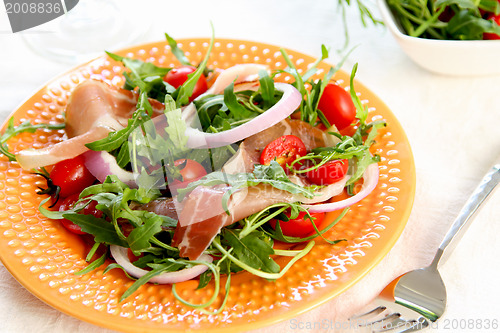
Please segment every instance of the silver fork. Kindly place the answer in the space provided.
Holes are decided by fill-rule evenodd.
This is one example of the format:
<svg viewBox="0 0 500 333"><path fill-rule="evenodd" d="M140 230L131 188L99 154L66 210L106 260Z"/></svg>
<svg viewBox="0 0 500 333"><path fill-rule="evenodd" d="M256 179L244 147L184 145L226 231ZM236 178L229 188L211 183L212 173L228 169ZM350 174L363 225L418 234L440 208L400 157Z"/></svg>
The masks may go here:
<svg viewBox="0 0 500 333"><path fill-rule="evenodd" d="M446 261L462 237L479 208L500 181L500 157L498 157L494 164L488 171L468 199L443 239L431 264L427 267L408 272L392 281L381 293L375 303L383 303L373 310L364 314L350 318L351 322L357 322L359 326L364 326L370 328L372 332L408 332L421 330L440 318L446 309L446 289L438 270L441 265ZM397 313L388 309L398 307ZM409 309L410 313L402 314ZM390 299L390 303L385 302Z"/></svg>

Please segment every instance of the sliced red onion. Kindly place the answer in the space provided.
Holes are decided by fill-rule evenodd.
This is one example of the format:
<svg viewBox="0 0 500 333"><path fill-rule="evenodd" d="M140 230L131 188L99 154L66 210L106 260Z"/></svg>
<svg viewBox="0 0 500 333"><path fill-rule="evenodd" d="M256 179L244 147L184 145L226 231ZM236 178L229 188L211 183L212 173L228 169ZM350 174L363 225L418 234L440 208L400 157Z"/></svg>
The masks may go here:
<svg viewBox="0 0 500 333"><path fill-rule="evenodd" d="M163 284L170 284L183 282L194 278L205 272L208 268L206 265L200 264L192 267L173 272L166 272L154 277L149 280L149 282ZM116 262L129 274L135 278L139 278L148 273L148 271L135 266L131 262L127 254L128 249L117 245L111 245L110 248L111 253ZM210 263L214 260L212 257L203 253L198 260Z"/></svg>
<svg viewBox="0 0 500 333"><path fill-rule="evenodd" d="M335 202L311 205L302 205L302 207L307 208L311 213L322 212L329 212L337 210L343 209L356 203L364 198L374 190L377 185L379 177L379 169L377 163L373 163L368 166L365 171L363 175L364 182L360 191L355 195L347 199Z"/></svg>
<svg viewBox="0 0 500 333"><path fill-rule="evenodd" d="M296 88L289 84L281 83L275 83L275 89L283 92L281 99L272 107L263 113L249 121L235 128L217 133L205 133L196 128L188 127L186 134L188 137L188 147L193 148L215 148L225 146L242 140L252 135L262 131L276 124L290 115L299 107L303 98Z"/></svg>
<svg viewBox="0 0 500 333"><path fill-rule="evenodd" d="M92 174L97 179L101 182L104 182L107 176L112 175L116 175L118 179L126 184L131 187L137 187L135 180L134 174L121 168L117 163L115 157L105 151L95 151L89 150L83 154L85 161L85 165Z"/></svg>

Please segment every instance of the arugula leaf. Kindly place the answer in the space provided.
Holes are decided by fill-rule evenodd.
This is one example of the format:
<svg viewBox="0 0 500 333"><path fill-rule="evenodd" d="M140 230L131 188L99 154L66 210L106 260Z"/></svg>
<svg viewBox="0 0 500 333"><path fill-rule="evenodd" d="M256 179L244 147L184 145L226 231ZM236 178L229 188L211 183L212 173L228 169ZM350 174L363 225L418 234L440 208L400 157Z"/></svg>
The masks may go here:
<svg viewBox="0 0 500 333"><path fill-rule="evenodd" d="M91 263L85 268L73 274L78 275L83 275L88 273L98 268L105 263L105 261L108 255L108 254L107 250L103 255L95 260Z"/></svg>
<svg viewBox="0 0 500 333"><path fill-rule="evenodd" d="M264 104L261 93L261 88L257 92L249 91L233 92L233 83L224 89L224 95L205 95L194 101L199 117L201 126L203 131L215 133L233 128L245 123L254 118L268 109ZM281 92L278 91L273 98L275 100L281 98Z"/></svg>
<svg viewBox="0 0 500 333"><path fill-rule="evenodd" d="M122 270L123 273L131 280L136 280L136 278L132 276L120 265L116 263L112 263L108 265L107 266L103 272L103 275L107 273L111 270L114 269L118 269Z"/></svg>
<svg viewBox="0 0 500 333"><path fill-rule="evenodd" d="M295 82L292 85L300 92L302 96L306 96L307 94L307 90L305 86L304 81L302 77L293 63L287 53L284 49L280 49L280 51L288 67L283 71L286 72L293 76L295 78Z"/></svg>
<svg viewBox="0 0 500 333"><path fill-rule="evenodd" d="M16 161L15 155L9 152L9 148L7 144L7 141L16 136L20 134L25 132L29 133L33 133L39 129L45 129L56 130L65 128L65 123L55 124L48 124L44 123L40 124L32 124L29 120L25 121L18 125L14 127L14 119L12 116L7 123L7 127L4 133L0 137L0 153L1 153L8 157L9 161Z"/></svg>
<svg viewBox="0 0 500 333"><path fill-rule="evenodd" d="M122 144L118 151L118 154L115 156L118 166L124 169L130 162L130 154L128 149L128 145Z"/></svg>
<svg viewBox="0 0 500 333"><path fill-rule="evenodd" d="M155 90L165 90L165 86L158 79L162 80L165 75L172 69L170 68L159 67L149 62L144 62L138 59L134 59L120 56L116 54L105 51L113 60L122 62L125 67L130 70L130 73L125 72L123 73L126 78L125 88L131 90L138 86L140 90L148 93ZM165 94L165 91L162 93Z"/></svg>
<svg viewBox="0 0 500 333"><path fill-rule="evenodd" d="M165 32L165 36L170 47L172 52L179 62L183 65L191 66L195 67L190 63L188 59L185 55L182 49L179 48L177 43L176 40L166 33Z"/></svg>
<svg viewBox="0 0 500 333"><path fill-rule="evenodd" d="M196 289L201 289L208 285L208 283L212 280L213 274L213 272L209 270L207 270L199 276L199 281L198 285Z"/></svg>
<svg viewBox="0 0 500 333"><path fill-rule="evenodd" d="M317 67L324 59L328 58L329 54L328 49L322 44L321 51L323 55L313 63L306 73L301 76L285 50L281 49L281 53L288 67L283 71L293 76L295 80L292 85L298 89L302 96L303 100L299 108L301 120L306 122L314 126L317 123L318 119L323 122L325 126L330 127L328 122L324 116L318 108L319 101L327 84L328 84L335 73L340 69L352 50L347 53L335 67L331 67L321 80L315 81L310 78L318 71ZM307 89L306 84L312 88Z"/></svg>
<svg viewBox="0 0 500 333"><path fill-rule="evenodd" d="M317 67L321 62L329 57L329 50L323 43L321 46L321 57L316 60L310 67L302 76L302 80L306 81L310 79L317 71Z"/></svg>
<svg viewBox="0 0 500 333"><path fill-rule="evenodd" d="M148 282L152 278L161 274L165 272L171 271L175 271L179 269L179 264L172 262L163 264L154 269L150 271L138 279L124 292L120 298L120 302L124 300L134 293L140 287Z"/></svg>
<svg viewBox="0 0 500 333"><path fill-rule="evenodd" d="M239 259L242 262L256 269L271 273L277 273L280 271L280 267L270 256L274 254L273 243L264 233L255 231L242 238L238 237L239 230L227 229L227 228L222 231L222 240L232 247L232 255Z"/></svg>
<svg viewBox="0 0 500 333"><path fill-rule="evenodd" d="M447 29L450 35L454 36L454 39L469 40L482 39L484 33L491 33L500 34L500 26L492 21L483 19L482 17L478 17L471 14L470 10L461 10L456 12L452 19L448 23Z"/></svg>
<svg viewBox="0 0 500 333"><path fill-rule="evenodd" d="M140 268L145 268L149 266L147 265L151 263L158 258L156 257L158 256L151 254L146 254L133 262L133 265Z"/></svg>
<svg viewBox="0 0 500 333"><path fill-rule="evenodd" d="M119 148L125 143L126 143L131 132L136 128L146 121L151 119L148 113L152 111L152 108L148 100L146 92L141 92L139 97L137 110L134 113L131 119L129 119L127 127L118 131L114 131L109 133L107 137L87 144L85 146L90 149L96 151L107 151L109 152Z"/></svg>
<svg viewBox="0 0 500 333"><path fill-rule="evenodd" d="M117 236L114 225L102 218L97 218L94 216L75 213L66 213L61 216L67 219L81 227L84 232L94 235L94 241L99 243L112 244L121 246L126 247L127 243Z"/></svg>
<svg viewBox="0 0 500 333"><path fill-rule="evenodd" d="M363 145L366 149L361 156L356 156L357 160L356 170L346 184L348 187L348 194L352 193L354 183L361 178L364 172L369 165L380 161L380 157L376 155L372 156L368 149L373 143L379 129L387 125L385 121L377 121L367 124L366 122L368 115L368 108L362 104L354 89L354 77L357 70L357 63L353 67L350 78L350 94L356 108L356 116L360 122L355 133L352 137L359 145ZM367 138L363 141L363 137Z"/></svg>
<svg viewBox="0 0 500 333"><path fill-rule="evenodd" d="M155 214L148 214L152 217L145 219L144 224L133 229L127 238L127 241L130 248L135 254L151 246L150 241L153 236L162 231L162 219L158 216L153 215Z"/></svg>
<svg viewBox="0 0 500 333"><path fill-rule="evenodd" d="M454 4L458 6L459 8L466 9L477 10L477 7L474 1L470 0L436 0L433 4L434 8L439 8L449 6Z"/></svg>
<svg viewBox="0 0 500 333"><path fill-rule="evenodd" d="M481 10L493 13L496 15L500 14L500 2L495 0L481 0L478 6Z"/></svg>
<svg viewBox="0 0 500 333"><path fill-rule="evenodd" d="M356 118L359 119L359 120L362 125L365 124L368 115L368 111L367 107L362 105L361 101L357 95L354 86L354 78L357 70L358 64L356 63L353 67L350 78L350 92L351 98L355 106L356 110Z"/></svg>
<svg viewBox="0 0 500 333"><path fill-rule="evenodd" d="M357 159L356 169L355 170L354 174L349 179L346 183L346 186L348 186L348 192L351 196L353 192L353 190L351 187L355 182L361 178L364 172L369 165L380 161L380 157L377 155L373 156L369 153L368 149L362 156Z"/></svg>
<svg viewBox="0 0 500 333"><path fill-rule="evenodd" d="M237 121L245 120L247 121L255 117L256 115L241 104L239 102L234 91L234 84L233 82L227 86L224 90L224 103L227 107L231 114L231 118Z"/></svg>
<svg viewBox="0 0 500 333"><path fill-rule="evenodd" d="M68 210L61 212L63 211L55 211L47 210L47 209L43 207L50 199L51 201L51 197L50 196L41 201L39 205L39 210L44 216L49 218L52 219L64 219L63 214L66 213L75 213L82 210L82 209L87 205L81 202L76 202L72 208Z"/></svg>
<svg viewBox="0 0 500 333"><path fill-rule="evenodd" d="M97 194L104 193L121 193L129 187L126 184L119 180L117 176L113 175L109 175L102 184L98 184L92 185L88 187L81 192L80 197L84 197Z"/></svg>
<svg viewBox="0 0 500 333"><path fill-rule="evenodd" d="M173 146L167 146L169 150L174 152L179 151L186 151L188 138L185 133L188 127L182 117L182 111L180 108L166 113L165 116L167 118L168 126L165 127L165 131L168 135L168 143Z"/></svg>
<svg viewBox="0 0 500 333"><path fill-rule="evenodd" d="M162 188L166 186L165 178L171 181L179 177L179 170L174 163L176 159L185 157L189 150L187 146L188 137L186 136L187 124L183 118L181 109L176 107L175 103L171 97L167 95L165 104L164 121L167 125L158 133L154 120L147 121L133 131L130 136L128 141L131 163L133 172L138 175L136 181L140 188L152 189L155 188ZM150 171L151 166L156 167L160 167L153 171ZM154 119L162 121L158 116Z"/></svg>
<svg viewBox="0 0 500 333"><path fill-rule="evenodd" d="M286 183L290 182L290 181L286 174L284 170L277 162L273 160L269 165L262 165L258 164L254 166L253 176L254 175L256 179L266 179L280 181Z"/></svg>
<svg viewBox="0 0 500 333"><path fill-rule="evenodd" d="M307 173L320 167L329 161L344 159L350 159L363 156L370 147L362 144L358 144L352 137L346 136L341 137L342 141L333 147L322 147L316 148L306 155L295 160L287 167L292 171L299 174ZM307 160L311 162L312 166L298 170L294 169L296 164L302 164Z"/></svg>
<svg viewBox="0 0 500 333"><path fill-rule="evenodd" d="M171 254L176 249L158 240L155 236L165 228L173 228L177 225L177 221L169 217L142 210L132 210L129 205L131 201L142 205L159 196L159 192L149 191L142 188L132 189L120 181L114 176L109 176L104 183L91 186L81 192L80 198L72 209L61 212L52 212L40 207L40 211L49 218L66 218L81 227L83 231L93 235L96 243L114 244L124 247L130 247L134 253L147 252L158 254L165 252ZM97 202L96 208L100 210L105 214L106 218L98 218L92 215L86 215L78 213L90 202L89 199ZM134 228L126 238L122 232L119 220L127 220ZM159 248L153 248L151 244L155 244ZM45 203L46 199L41 205Z"/></svg>
<svg viewBox="0 0 500 333"><path fill-rule="evenodd" d="M222 246L217 236L211 244L233 263L253 274L263 278L274 280L282 277L295 262L307 254L313 247L315 243L312 241L307 244L305 248L297 252L294 256L282 270L278 273L271 273L262 271L254 268L248 265L235 257Z"/></svg>
<svg viewBox="0 0 500 333"><path fill-rule="evenodd" d="M275 93L274 81L268 74L268 72L264 70L260 70L259 73L260 93L261 91L262 103L265 110L266 110L273 106L276 102Z"/></svg>
<svg viewBox="0 0 500 333"><path fill-rule="evenodd" d="M184 105L187 105L200 76L204 73L214 42L214 29L211 23L212 35L211 40L206 54L203 60L194 72L188 75L188 79L178 88L174 94L174 99L175 97L177 107L180 107Z"/></svg>

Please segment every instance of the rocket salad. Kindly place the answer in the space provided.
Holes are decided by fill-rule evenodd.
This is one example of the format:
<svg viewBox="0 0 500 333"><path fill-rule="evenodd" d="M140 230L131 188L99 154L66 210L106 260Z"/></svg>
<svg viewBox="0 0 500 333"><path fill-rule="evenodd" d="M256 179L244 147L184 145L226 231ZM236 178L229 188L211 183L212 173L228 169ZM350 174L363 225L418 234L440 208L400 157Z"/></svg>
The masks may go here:
<svg viewBox="0 0 500 333"><path fill-rule="evenodd" d="M109 257L114 260L104 270L121 269L135 281L119 300L124 300L146 283L172 284L172 293L181 303L207 312L223 289L225 294L222 305L210 313L219 313L223 308L230 288L231 274L243 271L268 279L279 279L296 262L310 251L318 237L332 245L343 240L326 238L325 234L343 217L351 205L367 196L378 183L378 158L369 152L379 129L387 125L381 120L367 122L368 111L356 94L353 81L357 66L352 69L349 93L331 80L337 69L333 67L319 80L311 80L319 63L329 56L323 45L321 58L304 73L299 73L285 51L281 52L288 66L285 70L269 70L265 65L243 64L222 70L208 67L213 38L201 64L193 65L172 37L166 35L170 49L182 65L175 68L168 68L110 53L108 57L124 66L125 86L118 88L93 80L85 81L75 88L67 107L65 125L48 125L23 123L17 126L11 121L1 139L1 151L27 170L33 170L47 180L47 187L39 189L39 194L47 196L38 209L49 219L59 220L69 231L92 239L92 246L87 256L88 266L76 274L85 274L103 265ZM6 141L21 132L33 132L39 128L58 129L64 126L69 139L45 148L10 152ZM200 289L213 282L215 288L211 298L204 304L191 304L178 295L175 284L196 278ZM287 74L294 80L290 85L276 81L277 74ZM327 212L342 211L335 220L327 223L324 219ZM291 258L283 268L277 264L274 256L286 256ZM277 242L291 245L286 249L276 249ZM348 199L334 199L343 192L348 192ZM221 286L223 274L227 276L225 284Z"/></svg>
<svg viewBox="0 0 500 333"><path fill-rule="evenodd" d="M478 1L464 0L445 0L427 1L405 0L386 0L389 7L402 27L409 36L433 39L452 40L463 40L500 39L500 1L496 0L482 0Z"/></svg>

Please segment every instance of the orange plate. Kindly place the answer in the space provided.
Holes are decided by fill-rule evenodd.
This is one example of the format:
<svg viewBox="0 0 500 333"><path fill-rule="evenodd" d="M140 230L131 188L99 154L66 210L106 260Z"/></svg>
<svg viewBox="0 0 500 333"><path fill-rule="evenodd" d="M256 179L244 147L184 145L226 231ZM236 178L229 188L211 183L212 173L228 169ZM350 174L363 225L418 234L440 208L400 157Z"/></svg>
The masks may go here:
<svg viewBox="0 0 500 333"><path fill-rule="evenodd" d="M170 286L147 284L122 303L118 302L119 296L133 283L117 269L103 275L104 266L84 276L75 276L75 272L85 267L86 246L80 237L68 233L58 222L47 219L38 212L38 205L43 198L35 194L36 187L45 185L42 178L22 170L16 163L9 163L3 154L0 160L0 259L16 279L32 293L50 305L67 314L96 325L125 332L154 332L179 331L188 329L210 331L253 329L288 319L313 308L340 294L359 280L385 256L396 241L406 224L413 202L415 186L415 177L413 157L405 133L394 116L383 103L360 83L356 83L356 90L369 108L370 119L386 119L389 125L379 135L372 151L381 156L379 184L372 194L353 207L328 236L332 239L344 238L348 240L332 246L320 240L310 253L294 265L285 276L275 281L268 281L244 272L234 275L227 305L222 314L208 315L184 306L173 297ZM103 79L120 87L124 82L122 75L123 67L104 56L78 67L52 81L30 98L13 114L16 124L26 119L36 122L61 121L64 109L73 88L82 81L93 78ZM217 39L209 63L210 67L225 68L238 63L262 63L274 68L284 68L286 64L276 46L246 41ZM153 62L162 66L178 65L165 41L126 49L121 54ZM8 142L12 150L17 150L30 147L40 148L61 140L64 131L40 131L35 134L24 134ZM178 41L192 63L200 62L208 47L208 39L194 39ZM210 298L212 287L195 291L196 283L189 282L178 285L180 295L190 302L201 303ZM311 57L291 50L286 50L299 69L303 71L315 60ZM339 72L335 78L345 87L349 82L347 73ZM288 75L283 74L277 78L285 82L292 81ZM327 70L330 66L320 65L320 69Z"/></svg>

